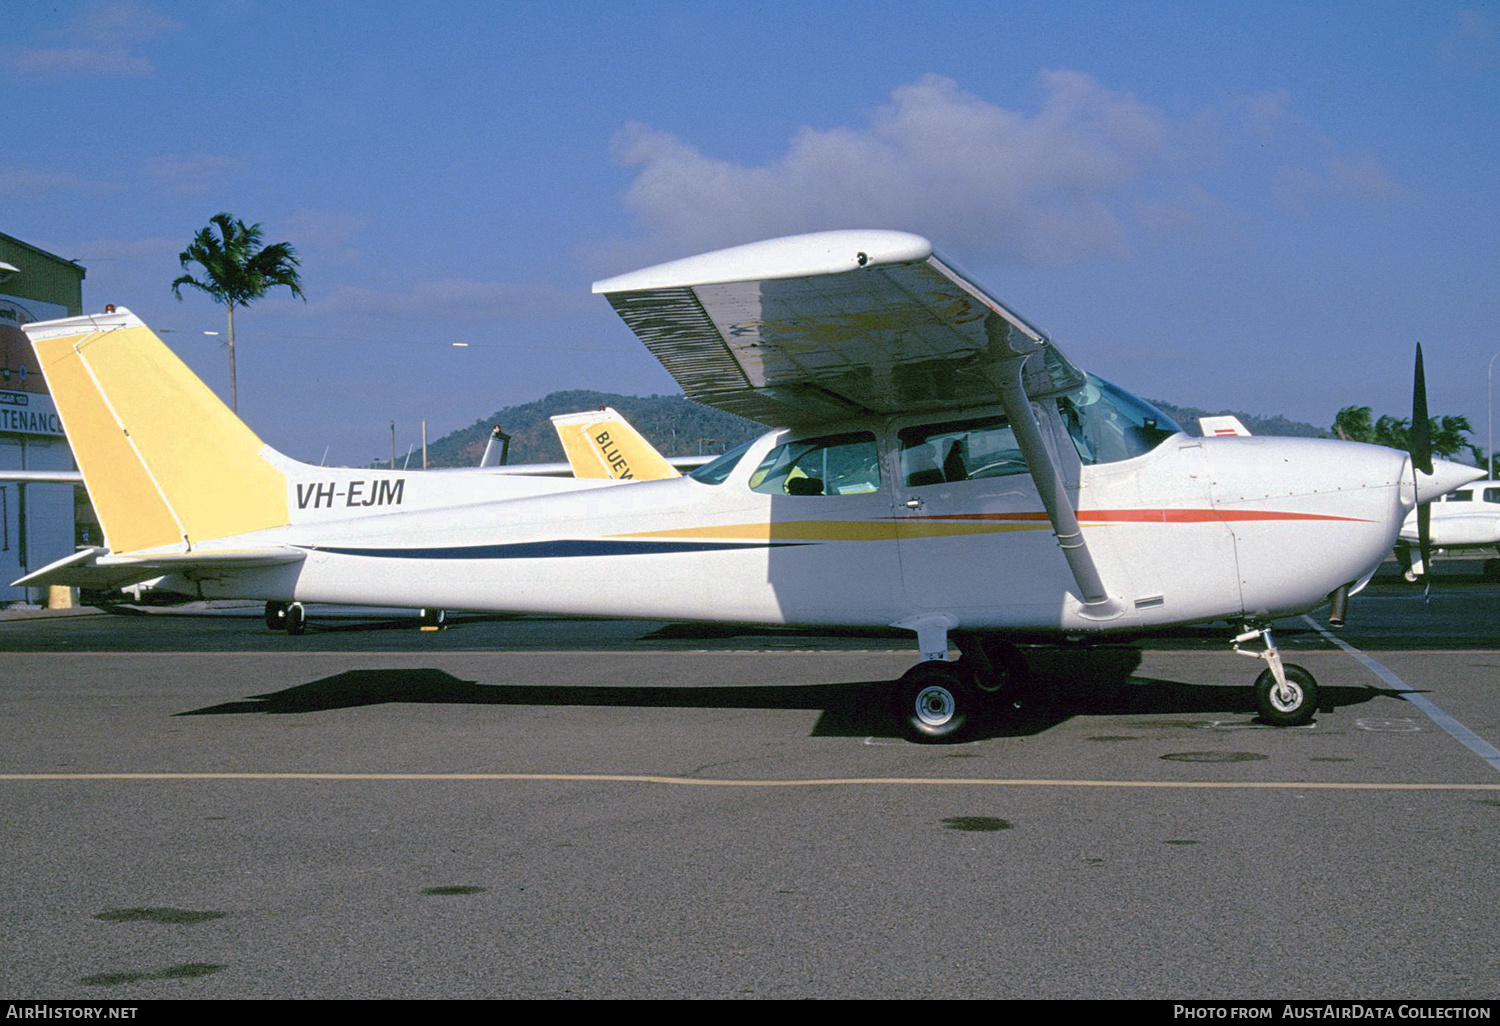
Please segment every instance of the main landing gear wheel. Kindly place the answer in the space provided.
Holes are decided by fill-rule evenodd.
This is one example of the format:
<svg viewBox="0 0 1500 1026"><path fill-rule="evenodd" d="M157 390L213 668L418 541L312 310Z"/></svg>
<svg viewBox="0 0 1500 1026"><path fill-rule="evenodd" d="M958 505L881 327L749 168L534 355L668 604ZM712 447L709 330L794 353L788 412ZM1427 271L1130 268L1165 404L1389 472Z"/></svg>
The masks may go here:
<svg viewBox="0 0 1500 1026"><path fill-rule="evenodd" d="M266 602L264 616L266 627L270 630L276 631L285 629L286 624L287 604L278 602Z"/></svg>
<svg viewBox="0 0 1500 1026"><path fill-rule="evenodd" d="M421 628L439 628L445 625L446 619L446 611L442 609L429 609L425 608L420 610L419 617Z"/></svg>
<svg viewBox="0 0 1500 1026"><path fill-rule="evenodd" d="M1299 665L1287 663L1283 667L1287 685L1284 691L1278 687L1273 671L1268 668L1256 678L1254 689L1260 719L1277 726L1300 726L1310 722L1317 710L1319 694L1318 686L1312 674Z"/></svg>
<svg viewBox="0 0 1500 1026"><path fill-rule="evenodd" d="M1003 719L1016 719L1031 705L1034 697L1029 667L1019 648L1011 643L994 639L983 640L969 636L958 639L962 655L957 664L959 671L968 677L987 708Z"/></svg>
<svg viewBox="0 0 1500 1026"><path fill-rule="evenodd" d="M284 616L286 632L290 635L300 635L304 633L306 626L306 616L304 606L299 602L293 602L286 607Z"/></svg>
<svg viewBox="0 0 1500 1026"><path fill-rule="evenodd" d="M929 661L916 664L900 680L898 710L903 727L910 739L921 742L951 741L960 737L978 713L981 700L978 692L967 675L959 671L956 664L940 661Z"/></svg>

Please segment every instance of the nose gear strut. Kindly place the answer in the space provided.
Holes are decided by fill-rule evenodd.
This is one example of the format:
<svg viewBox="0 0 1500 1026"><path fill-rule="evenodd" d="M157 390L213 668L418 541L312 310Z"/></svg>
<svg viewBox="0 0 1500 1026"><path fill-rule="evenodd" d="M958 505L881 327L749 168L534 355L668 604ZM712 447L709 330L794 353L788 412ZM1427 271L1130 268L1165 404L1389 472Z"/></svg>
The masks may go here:
<svg viewBox="0 0 1500 1026"><path fill-rule="evenodd" d="M1254 690L1258 710L1262 721L1279 726L1298 726L1310 723L1318 707L1318 686L1312 674L1299 665L1283 662L1268 626L1255 627L1247 624L1247 629L1232 641L1232 648L1237 653L1266 661L1268 667L1255 679ZM1260 638L1265 646L1263 652L1247 651L1240 645Z"/></svg>

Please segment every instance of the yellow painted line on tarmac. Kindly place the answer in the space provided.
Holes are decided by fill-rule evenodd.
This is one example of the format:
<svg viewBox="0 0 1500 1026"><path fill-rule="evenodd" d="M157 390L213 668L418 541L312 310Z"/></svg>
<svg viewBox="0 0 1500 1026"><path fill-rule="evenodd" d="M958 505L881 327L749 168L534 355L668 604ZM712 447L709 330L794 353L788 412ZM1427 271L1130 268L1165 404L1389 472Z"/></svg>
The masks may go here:
<svg viewBox="0 0 1500 1026"><path fill-rule="evenodd" d="M0 782L74 782L311 781L367 782L394 781L431 782L531 782L638 783L688 787L773 788L857 786L1118 788L1123 789L1397 791L1500 791L1500 783L1397 783L1250 781L1231 782L996 778L940 778L900 777L773 779L720 779L638 774L536 773L365 773L271 772L124 772L120 773L54 773L0 774Z"/></svg>

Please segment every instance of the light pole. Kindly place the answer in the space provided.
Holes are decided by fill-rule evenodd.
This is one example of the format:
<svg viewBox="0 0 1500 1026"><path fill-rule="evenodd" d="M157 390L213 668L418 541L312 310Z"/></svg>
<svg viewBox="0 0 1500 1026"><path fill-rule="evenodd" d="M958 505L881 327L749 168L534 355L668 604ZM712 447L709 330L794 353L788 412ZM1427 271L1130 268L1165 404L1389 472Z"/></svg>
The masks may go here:
<svg viewBox="0 0 1500 1026"><path fill-rule="evenodd" d="M1500 356L1500 351L1496 351L1489 361L1487 374L1488 402L1487 410L1488 416L1487 458L1488 464L1488 478L1492 481L1495 477L1493 444L1493 371L1496 358Z"/></svg>

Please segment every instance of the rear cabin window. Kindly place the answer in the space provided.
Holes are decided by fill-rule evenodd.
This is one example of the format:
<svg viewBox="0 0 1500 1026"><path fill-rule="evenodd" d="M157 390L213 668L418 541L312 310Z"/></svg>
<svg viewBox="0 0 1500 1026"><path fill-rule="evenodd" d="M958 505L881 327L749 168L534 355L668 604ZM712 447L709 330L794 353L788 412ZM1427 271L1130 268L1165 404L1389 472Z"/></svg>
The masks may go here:
<svg viewBox="0 0 1500 1026"><path fill-rule="evenodd" d="M754 441L753 439L732 449L693 471L689 476L700 482L713 485L721 484L732 472Z"/></svg>
<svg viewBox="0 0 1500 1026"><path fill-rule="evenodd" d="M1486 488L1484 491L1484 501L1491 503L1500 503L1500 488Z"/></svg>
<svg viewBox="0 0 1500 1026"><path fill-rule="evenodd" d="M912 487L1026 473L1027 469L1012 429L1004 416L910 427L899 431L901 475L906 486Z"/></svg>
<svg viewBox="0 0 1500 1026"><path fill-rule="evenodd" d="M751 490L764 494L804 496L823 496L865 494L878 491L881 483L878 448L873 433L861 432L785 443L772 449L749 479Z"/></svg>

